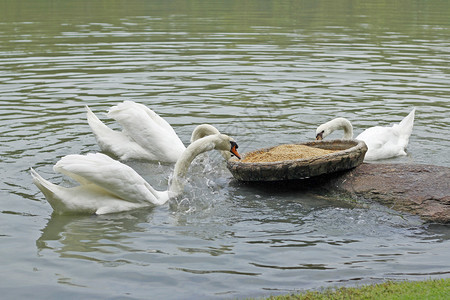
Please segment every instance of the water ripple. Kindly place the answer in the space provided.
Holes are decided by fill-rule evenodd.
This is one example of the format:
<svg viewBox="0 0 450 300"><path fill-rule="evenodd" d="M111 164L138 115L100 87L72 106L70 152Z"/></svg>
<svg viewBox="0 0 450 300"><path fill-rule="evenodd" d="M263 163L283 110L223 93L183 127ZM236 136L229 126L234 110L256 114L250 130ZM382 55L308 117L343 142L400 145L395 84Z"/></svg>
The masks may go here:
<svg viewBox="0 0 450 300"><path fill-rule="evenodd" d="M99 151L87 122L84 107L86 103L109 127L121 128L104 114L108 108L124 100L133 100L147 105L170 122L184 143L188 143L193 128L198 124L210 123L237 140L243 152L277 144L313 140L316 126L338 115L352 120L356 135L369 126L390 124L400 121L413 107L417 108L415 125L406 156L386 161L390 163L417 163L450 166L448 130L450 126L448 13L433 1L424 8L414 1L399 12L397 5L373 1L349 8L335 1L313 4L280 1L272 3L209 2L200 7L179 1L127 2L117 1L106 7L91 1L64 2L58 3L13 1L0 7L0 45L0 177L2 241L15 251L1 265L12 276L5 281L5 286L20 287L23 280L49 293L58 293L62 284L82 298L147 297L149 289L155 298L186 298L247 297L339 283L346 284L372 282L387 278L399 279L441 277L449 273L442 263L448 256L448 228L423 224L420 219L371 203L349 203L342 199L331 199L288 189L268 187L256 188L234 182L221 157L213 153L203 156L192 165L185 195L166 206L108 216L55 216L44 197L31 182L30 166L52 182L68 186L75 184L51 168L63 155ZM157 189L165 189L173 166L127 162ZM20 269L20 285L16 280Z"/></svg>

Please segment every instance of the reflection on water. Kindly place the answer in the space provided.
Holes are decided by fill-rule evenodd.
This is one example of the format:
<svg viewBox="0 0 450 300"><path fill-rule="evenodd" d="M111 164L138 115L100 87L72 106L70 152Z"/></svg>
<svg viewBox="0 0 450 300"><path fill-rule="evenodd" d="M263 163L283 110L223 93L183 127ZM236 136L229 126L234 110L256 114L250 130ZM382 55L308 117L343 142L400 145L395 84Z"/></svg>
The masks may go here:
<svg viewBox="0 0 450 300"><path fill-rule="evenodd" d="M68 257L98 261L89 254L98 251L103 254L114 253L114 248L118 247L119 251L133 251L133 248L126 247L127 234L142 231L136 224L137 218L130 215L128 218L122 218L112 217L111 219L91 217L73 216L64 216L54 215L43 230L40 238L36 241L36 245L40 251L47 249L51 249L58 253L63 257ZM56 242L61 243L61 247L51 245Z"/></svg>
<svg viewBox="0 0 450 300"><path fill-rule="evenodd" d="M184 143L188 143L192 130L200 123L210 123L236 139L242 152L273 145L314 139L316 126L336 116L346 117L352 121L356 135L369 126L397 124L413 107L417 108L415 125L406 156L384 161L390 163L420 163L450 166L448 130L450 123L448 60L450 45L448 37L450 7L446 1L287 1L109 1L41 1L19 0L0 2L0 173L1 177L0 240L5 247L0 259L4 273L11 274L0 283L7 298L30 296L29 289L52 297L67 296L102 299L120 296L132 298L175 298L250 297L337 284L368 283L387 279L417 279L448 276L450 269L441 263L448 260L449 227L425 224L418 219L366 201L353 202L336 195L311 195L300 187L247 186L233 181L220 156L211 152L192 165L185 195L166 206L109 216L54 216L43 196L31 182L28 168L32 167L52 182L70 185L69 181L51 168L63 155L99 151L85 118L84 105L88 104L110 127L118 129L117 124L100 113L123 100L133 100L147 105L169 121ZM165 190L173 166L128 161L154 187Z"/></svg>
<svg viewBox="0 0 450 300"><path fill-rule="evenodd" d="M199 286L227 293L255 293L260 287L259 279L266 282L263 287L287 292L298 287L298 282L310 287L309 282L319 280L320 284L357 281L363 283L374 279L414 277L448 274L448 270L437 271L442 264L436 260L425 259L432 254L443 260L443 255L436 246L443 242L434 228L424 228L421 221L416 218L407 218L381 206L373 205L369 208L340 206L332 199L307 197L298 203L289 194L278 198L279 203L246 192L243 199L237 199L232 203L218 203L208 208L208 215L203 211L184 213L158 207L150 212L139 211L105 216L63 216L53 215L46 225L36 243L39 255L46 264L55 259L50 253L56 253L60 259L71 259L82 265L98 264L104 268L111 268L106 276L102 268L90 266L90 277L97 278L94 283L103 287L113 278L121 280L125 284L134 288L145 282L148 289L164 292L164 287L173 284L174 278L184 278L196 285L185 288L193 295L198 295ZM68 269L61 273L69 284L93 288L92 282L80 275L84 268ZM203 276L199 282L192 276ZM136 298L145 290L135 292ZM239 283L239 291L232 289ZM231 193L239 192L230 188Z"/></svg>

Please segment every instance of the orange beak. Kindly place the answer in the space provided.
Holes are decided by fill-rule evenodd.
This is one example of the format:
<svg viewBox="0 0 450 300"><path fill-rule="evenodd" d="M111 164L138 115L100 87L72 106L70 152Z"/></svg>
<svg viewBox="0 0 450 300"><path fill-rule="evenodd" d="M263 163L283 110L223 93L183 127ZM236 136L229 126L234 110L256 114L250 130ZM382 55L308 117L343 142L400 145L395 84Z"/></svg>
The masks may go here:
<svg viewBox="0 0 450 300"><path fill-rule="evenodd" d="M316 140L322 140L323 138L322 134L324 133L321 132L316 135Z"/></svg>
<svg viewBox="0 0 450 300"><path fill-rule="evenodd" d="M238 152L237 149L237 145L235 145L237 144L233 145L230 151L231 153L239 159L241 159L241 157Z"/></svg>

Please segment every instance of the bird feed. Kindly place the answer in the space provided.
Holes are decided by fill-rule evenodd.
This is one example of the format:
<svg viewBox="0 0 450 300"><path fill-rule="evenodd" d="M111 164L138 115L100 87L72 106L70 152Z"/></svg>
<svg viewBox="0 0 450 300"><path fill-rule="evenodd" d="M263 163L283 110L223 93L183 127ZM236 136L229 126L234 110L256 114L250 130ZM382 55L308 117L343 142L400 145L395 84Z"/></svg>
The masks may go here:
<svg viewBox="0 0 450 300"><path fill-rule="evenodd" d="M321 156L339 151L340 150L334 150L317 148L299 144L284 144L286 145L281 145L271 148L268 150L259 150L249 153L243 158L242 163L257 163L276 162L294 160L311 158Z"/></svg>

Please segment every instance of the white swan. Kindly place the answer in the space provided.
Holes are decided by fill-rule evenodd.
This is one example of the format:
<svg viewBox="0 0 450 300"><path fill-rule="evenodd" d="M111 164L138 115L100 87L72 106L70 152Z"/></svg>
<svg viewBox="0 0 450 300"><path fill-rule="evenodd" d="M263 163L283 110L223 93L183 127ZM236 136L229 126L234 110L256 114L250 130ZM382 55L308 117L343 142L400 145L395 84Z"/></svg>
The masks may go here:
<svg viewBox="0 0 450 300"><path fill-rule="evenodd" d="M178 196L183 190L187 170L195 157L201 153L214 149L232 152L236 156L240 158L235 141L227 135L217 134L199 139L189 145L175 165L173 175L169 183L168 191L157 191L130 167L101 153L82 155L68 155L64 157L55 164L54 170L70 177L78 182L79 186L68 188L53 184L40 176L36 171L31 168L32 181L43 193L55 212L59 214L68 213L89 213L102 214L120 212L153 205L161 205L167 202L170 198Z"/></svg>
<svg viewBox="0 0 450 300"><path fill-rule="evenodd" d="M153 111L144 105L130 101L125 101L109 109L108 115L119 123L123 128L122 132L113 130L106 126L86 105L87 119L90 126L102 151L114 154L121 160L127 160L131 159L155 161L174 163L179 159L186 148L173 129L170 124ZM208 135L221 133L216 128L208 124L203 124L196 127L191 136L191 142ZM232 155L227 151L222 153L225 159L229 159Z"/></svg>
<svg viewBox="0 0 450 300"><path fill-rule="evenodd" d="M399 124L395 124L391 127L385 127L377 126L368 128L356 137L357 140L361 140L365 142L368 148L368 150L365 156L365 160L375 160L384 159L397 156L406 155L405 149L406 150L413 127L415 112L415 107ZM343 129L344 133L343 139L353 139L353 129L350 121L344 118L337 118L319 126L316 131L316 139L321 140L336 130Z"/></svg>

